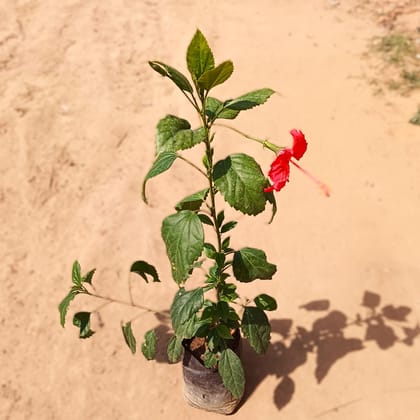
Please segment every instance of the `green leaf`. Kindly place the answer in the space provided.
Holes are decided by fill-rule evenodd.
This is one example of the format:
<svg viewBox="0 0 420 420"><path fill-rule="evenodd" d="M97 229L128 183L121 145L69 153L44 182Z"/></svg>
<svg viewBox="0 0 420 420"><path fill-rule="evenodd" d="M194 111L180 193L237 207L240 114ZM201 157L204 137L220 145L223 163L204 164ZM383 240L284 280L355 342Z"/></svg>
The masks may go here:
<svg viewBox="0 0 420 420"><path fill-rule="evenodd" d="M204 243L204 251L206 256L211 259L215 259L217 252L216 248L210 243Z"/></svg>
<svg viewBox="0 0 420 420"><path fill-rule="evenodd" d="M220 320L225 323L228 321L229 313L231 308L229 307L228 303L223 301L219 301L216 305L216 312L215 312L219 320ZM230 333L229 331L229 335L231 335Z"/></svg>
<svg viewBox="0 0 420 420"><path fill-rule="evenodd" d="M231 230L236 226L238 222L234 221L229 221L231 222L228 222L221 227L221 233L225 233Z"/></svg>
<svg viewBox="0 0 420 420"><path fill-rule="evenodd" d="M186 77L180 72L174 68L161 62L157 61L149 61L149 64L152 68L154 70L163 76L167 77L173 81L181 90L186 92L193 93L193 89L190 83Z"/></svg>
<svg viewBox="0 0 420 420"><path fill-rule="evenodd" d="M187 52L187 67L190 72L193 79L197 81L201 76L205 72L210 69L214 68L214 59L213 54L204 35L198 29L188 47Z"/></svg>
<svg viewBox="0 0 420 420"><path fill-rule="evenodd" d="M131 325L131 321L121 326L123 335L126 343L130 349L133 355L136 353L136 340L133 334L132 328Z"/></svg>
<svg viewBox="0 0 420 420"><path fill-rule="evenodd" d="M93 335L94 333L95 332L90 329L90 317L91 313L89 312L79 312L74 315L73 320L73 325L79 328L79 338L84 339L89 337Z"/></svg>
<svg viewBox="0 0 420 420"><path fill-rule="evenodd" d="M207 350L204 355L203 358L204 366L210 369L213 368L215 368L218 361L217 357L214 353Z"/></svg>
<svg viewBox="0 0 420 420"><path fill-rule="evenodd" d="M228 237L224 239L222 243L222 249L225 251L229 248L230 244L230 237Z"/></svg>
<svg viewBox="0 0 420 420"><path fill-rule="evenodd" d="M200 220L203 224L208 224L206 225L214 226L213 221L205 214L199 214L198 216Z"/></svg>
<svg viewBox="0 0 420 420"><path fill-rule="evenodd" d="M223 106L223 102L217 99L212 97L208 97L206 101L206 106L205 111L207 116L213 121L218 118L221 119L234 119L238 116L240 111L233 110L224 108Z"/></svg>
<svg viewBox="0 0 420 420"><path fill-rule="evenodd" d="M238 298L239 296L236 292L236 285L227 283L223 287L219 292L219 298L221 301L232 302Z"/></svg>
<svg viewBox="0 0 420 420"><path fill-rule="evenodd" d="M174 328L175 332L177 336L183 339L188 339L193 338L195 334L198 327L197 324L197 318L195 314L192 315L194 316L192 316L183 323L177 326L177 328Z"/></svg>
<svg viewBox="0 0 420 420"><path fill-rule="evenodd" d="M161 152L157 157L151 168L144 179L142 187L142 199L147 205L147 201L145 192L146 182L150 179L168 170L172 165L177 158L177 154L173 152Z"/></svg>
<svg viewBox="0 0 420 420"><path fill-rule="evenodd" d="M250 344L257 353L260 354L265 353L269 345L271 328L267 316L262 309L255 307L246 307L243 315L241 328L244 335L248 339Z"/></svg>
<svg viewBox="0 0 420 420"><path fill-rule="evenodd" d="M208 187L207 189L202 190L195 193L186 197L176 204L175 209L178 211L185 210L198 211L205 200L209 191Z"/></svg>
<svg viewBox="0 0 420 420"><path fill-rule="evenodd" d="M204 303L204 297L202 288L197 288L190 291L186 291L182 287L176 294L174 298L173 302L171 306L171 318L173 327L175 331L201 309Z"/></svg>
<svg viewBox="0 0 420 420"><path fill-rule="evenodd" d="M191 130L191 124L186 120L172 115L168 115L160 120L157 126L156 149L156 153L159 154L163 152L176 152L176 151L188 149L204 141L205 137L205 129L201 127L195 130Z"/></svg>
<svg viewBox="0 0 420 420"><path fill-rule="evenodd" d="M241 111L250 109L261 104L265 103L274 92L272 89L266 88L250 92L235 99L228 100L224 102L212 97L207 98L206 105L206 115L213 121L217 119L235 119Z"/></svg>
<svg viewBox="0 0 420 420"><path fill-rule="evenodd" d="M233 339L232 334L231 334L229 329L226 325L222 324L219 324L216 328L216 332L219 337L228 340Z"/></svg>
<svg viewBox="0 0 420 420"><path fill-rule="evenodd" d="M260 294L254 298L254 303L255 301L256 306L262 310L268 311L272 311L277 309L277 304L276 300L272 297L266 294Z"/></svg>
<svg viewBox="0 0 420 420"><path fill-rule="evenodd" d="M154 330L149 330L145 335L145 340L141 346L141 350L144 356L147 360L151 360L154 359L156 352L157 343L157 339L156 334Z"/></svg>
<svg viewBox="0 0 420 420"><path fill-rule="evenodd" d="M214 181L216 186L230 205L236 209L246 214L255 215L261 212L265 209L266 199L264 192L264 188L266 180L257 162L251 157L245 154L232 154L225 159L216 163L214 170Z"/></svg>
<svg viewBox="0 0 420 420"><path fill-rule="evenodd" d="M221 357L218 366L218 370L221 377L224 385L231 393L235 398L239 399L243 396L245 385L245 377L243 368L240 359L231 349L227 348L221 352Z"/></svg>
<svg viewBox="0 0 420 420"><path fill-rule="evenodd" d="M156 268L152 265L151 265L144 261L140 260L135 262L131 265L130 272L135 273L139 275L148 283L149 281L147 277L148 276L152 277L153 282L160 282Z"/></svg>
<svg viewBox="0 0 420 420"><path fill-rule="evenodd" d="M96 270L97 269L94 269L90 271L84 276L83 275L82 281L83 283L87 283L91 285L92 283L92 279L94 274Z"/></svg>
<svg viewBox="0 0 420 420"><path fill-rule="evenodd" d="M161 233L166 246L167 254L171 264L172 275L177 284L183 283L188 277L193 264L200 256L203 250L204 240L204 234L201 222L197 214L189 210L183 210L175 214L169 216L164 219L162 225Z"/></svg>
<svg viewBox="0 0 420 420"><path fill-rule="evenodd" d="M167 354L169 362L172 363L176 363L181 359L182 351L182 338L180 338L175 335L173 336L172 336L168 344L167 350Z"/></svg>
<svg viewBox="0 0 420 420"><path fill-rule="evenodd" d="M77 286L81 286L82 284L81 268L80 264L77 260L75 261L74 261L72 269L72 283Z"/></svg>
<svg viewBox="0 0 420 420"><path fill-rule="evenodd" d="M269 88L265 88L250 92L239 97L235 99L226 101L224 104L224 108L227 108L231 110L241 111L250 109L261 104L265 103L268 99L275 91Z"/></svg>
<svg viewBox="0 0 420 420"><path fill-rule="evenodd" d="M77 294L82 293L78 286L73 286L70 291L60 303L58 306L59 311L60 315L60 323L63 328L65 325L66 315L71 301L74 299Z"/></svg>
<svg viewBox="0 0 420 420"><path fill-rule="evenodd" d="M235 252L233 262L233 272L236 279L242 282L250 282L256 279L261 279L266 280L272 278L276 271L276 265L267 262L266 254L262 250L246 247Z"/></svg>
<svg viewBox="0 0 420 420"><path fill-rule="evenodd" d="M208 91L214 87L225 82L233 73L233 65L232 61L228 60L220 64L216 67L212 69L207 71L201 75L197 82L200 87Z"/></svg>
<svg viewBox="0 0 420 420"><path fill-rule="evenodd" d="M277 212L277 205L275 196L273 192L265 192L265 195L267 200L271 205L272 203L272 214L270 219L268 223L271 224ZM268 180L266 186L270 186Z"/></svg>
<svg viewBox="0 0 420 420"><path fill-rule="evenodd" d="M220 226L221 226L225 218L224 210L221 210L217 215L216 219L217 221L217 225Z"/></svg>

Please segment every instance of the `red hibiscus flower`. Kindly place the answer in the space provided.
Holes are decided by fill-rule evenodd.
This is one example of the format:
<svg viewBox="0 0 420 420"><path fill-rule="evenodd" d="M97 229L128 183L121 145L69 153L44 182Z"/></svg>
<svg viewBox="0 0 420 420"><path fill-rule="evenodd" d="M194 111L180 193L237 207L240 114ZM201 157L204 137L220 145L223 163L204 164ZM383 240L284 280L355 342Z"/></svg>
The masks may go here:
<svg viewBox="0 0 420 420"><path fill-rule="evenodd" d="M286 148L281 150L274 161L272 163L268 175L272 182L271 186L264 189L265 192L280 191L286 184L289 180L290 168L290 163L291 163L307 175L315 182L318 184L326 196L330 195L328 187L298 165L292 158L298 160L303 156L307 149L307 142L303 133L299 130L294 129L289 132L293 138L293 144L291 148Z"/></svg>

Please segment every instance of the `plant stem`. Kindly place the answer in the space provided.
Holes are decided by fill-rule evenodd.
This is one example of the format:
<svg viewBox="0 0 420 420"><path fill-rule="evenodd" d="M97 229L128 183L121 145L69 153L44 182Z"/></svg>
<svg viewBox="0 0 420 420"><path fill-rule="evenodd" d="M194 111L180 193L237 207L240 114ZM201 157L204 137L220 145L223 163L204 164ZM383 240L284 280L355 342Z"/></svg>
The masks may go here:
<svg viewBox="0 0 420 420"><path fill-rule="evenodd" d="M205 128L205 140L206 152L208 163L208 168L206 176L209 182L209 192L210 200L211 204L209 209L212 217L217 238L218 252L221 253L222 251L222 241L221 237L220 228L217 221L217 215L215 201L215 189L213 175L213 159L210 140L210 132L211 126L207 121L205 116L204 103L203 104L203 110L201 114L202 121Z"/></svg>
<svg viewBox="0 0 420 420"><path fill-rule="evenodd" d="M212 138L210 134L212 123L207 120L205 112L205 108L206 96L201 98L202 104L202 109L200 113L200 117L202 121L203 125L205 129L205 137L204 141L206 149L206 153L208 164L206 177L207 177L209 183L209 187L210 205L209 209L212 217L217 239L217 250L218 254L223 253L222 244L222 240L219 223L218 224L217 216L215 200L215 188L213 176L213 153L211 143ZM218 286L216 286L216 291L217 301L221 300L220 299L220 290Z"/></svg>
<svg viewBox="0 0 420 420"><path fill-rule="evenodd" d="M109 303L115 303L127 306L135 307L136 308L141 309L147 312L159 314L163 314L166 312L164 311L160 311L149 308L142 305L139 305L133 302L125 301L101 295L96 293L92 293L88 291L86 291L87 294L94 297L107 301Z"/></svg>
<svg viewBox="0 0 420 420"><path fill-rule="evenodd" d="M272 151L277 154L279 151L283 149L283 147L278 146L272 143L267 140L265 140L249 135L233 127L224 124L218 123L217 126L224 127L236 132L246 138L257 142L261 144L266 148Z"/></svg>
<svg viewBox="0 0 420 420"><path fill-rule="evenodd" d="M205 177L207 178L207 174L200 168L195 164L186 158L181 155L177 154L178 158L179 158L187 163L198 171Z"/></svg>
<svg viewBox="0 0 420 420"><path fill-rule="evenodd" d="M197 111L198 112L200 112L200 109L196 100L195 96L192 93L192 99L188 96L186 92L181 89L180 90L184 95L187 99Z"/></svg>

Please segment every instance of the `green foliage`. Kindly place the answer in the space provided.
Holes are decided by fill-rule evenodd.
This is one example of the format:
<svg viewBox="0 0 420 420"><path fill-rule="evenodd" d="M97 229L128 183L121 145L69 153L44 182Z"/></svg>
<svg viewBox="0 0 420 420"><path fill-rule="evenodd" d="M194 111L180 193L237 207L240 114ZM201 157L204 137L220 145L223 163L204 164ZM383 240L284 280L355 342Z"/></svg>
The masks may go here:
<svg viewBox="0 0 420 420"><path fill-rule="evenodd" d="M222 119L234 119L238 116L240 111L227 108L224 108L223 102L217 99L212 97L208 97L206 103L206 115L213 121L217 119L217 118Z"/></svg>
<svg viewBox="0 0 420 420"><path fill-rule="evenodd" d="M230 61L225 61L216 67L207 71L201 75L197 82L198 82L199 87L207 91L218 85L223 83L232 75L233 71L233 63Z"/></svg>
<svg viewBox="0 0 420 420"><path fill-rule="evenodd" d="M266 184L266 179L263 174L259 165L252 157L242 153L230 155L225 159L216 163L213 174L215 185L222 194L227 202L235 209L249 215L255 215L265 210L266 198L264 191L264 187Z"/></svg>
<svg viewBox="0 0 420 420"><path fill-rule="evenodd" d="M232 349L227 348L221 352L221 355L219 363L218 368L219 373L225 386L231 393L234 397L240 399L244 393L245 385L245 377L244 372L241 361L236 353L231 350Z"/></svg>
<svg viewBox="0 0 420 420"><path fill-rule="evenodd" d="M92 279L94 274L96 270L94 269L90 271L86 274L86 275L82 277L82 283L87 283L91 285L92 283Z"/></svg>
<svg viewBox="0 0 420 420"><path fill-rule="evenodd" d="M241 111L248 110L264 103L275 93L274 90L267 88L263 88L245 94L235 99L228 100L224 102L212 97L207 97L206 108L206 113L212 122L218 119L235 119Z"/></svg>
<svg viewBox="0 0 420 420"><path fill-rule="evenodd" d="M254 303L255 301L256 306L262 310L268 311L272 311L277 309L277 304L276 300L272 297L266 294L260 294L254 298Z"/></svg>
<svg viewBox="0 0 420 420"><path fill-rule="evenodd" d="M210 351L206 351L203 358L204 366L211 369L211 368L215 368L216 365L217 367L218 360L217 356L212 352Z"/></svg>
<svg viewBox="0 0 420 420"><path fill-rule="evenodd" d="M148 283L149 281L147 276L150 276L154 283L155 282L160 282L158 274L155 267L142 260L140 260L133 263L130 269L130 271L139 275Z"/></svg>
<svg viewBox="0 0 420 420"><path fill-rule="evenodd" d="M272 203L272 214L270 220L269 219L269 224L271 224L277 212L277 204L275 196L273 192L265 192L265 196L267 200L271 205ZM269 186L268 180L266 186Z"/></svg>
<svg viewBox="0 0 420 420"><path fill-rule="evenodd" d="M233 229L234 229L238 222L234 221L231 221L225 224L221 227L221 233L225 233Z"/></svg>
<svg viewBox="0 0 420 420"><path fill-rule="evenodd" d="M65 325L66 316L70 303L78 294L82 292L79 287L80 286L73 286L70 291L60 303L58 307L60 316L60 323L63 328Z"/></svg>
<svg viewBox="0 0 420 420"><path fill-rule="evenodd" d="M172 166L178 155L174 152L161 152L157 157L151 168L144 179L142 187L142 198L145 203L147 203L146 195L145 192L146 182L150 179L168 170Z"/></svg>
<svg viewBox="0 0 420 420"><path fill-rule="evenodd" d="M173 81L181 90L189 93L193 93L193 89L190 83L186 77L180 72L174 68L161 62L157 61L149 61L149 64L152 68L154 70L163 76L167 77Z"/></svg>
<svg viewBox="0 0 420 420"><path fill-rule="evenodd" d="M133 334L132 328L131 325L131 321L125 324L121 327L124 338L127 345L130 349L133 354L137 353L136 352L136 340Z"/></svg>
<svg viewBox="0 0 420 420"><path fill-rule="evenodd" d="M215 259L217 254L217 251L214 245L210 243L204 243L204 250L206 257L211 259Z"/></svg>
<svg viewBox="0 0 420 420"><path fill-rule="evenodd" d="M168 344L167 350L167 354L169 362L172 363L176 363L181 359L182 351L182 338L181 338L176 335L175 335L173 336L172 336Z"/></svg>
<svg viewBox="0 0 420 420"><path fill-rule="evenodd" d="M171 265L172 275L177 284L183 283L188 277L193 264L202 253L204 244L204 232L199 218L195 212L188 210L183 210L175 214L169 216L164 219L161 230L163 239L165 243L167 252Z"/></svg>
<svg viewBox="0 0 420 420"><path fill-rule="evenodd" d="M216 217L217 225L218 226L220 227L223 223L225 219L225 215L224 210L221 210L217 215Z"/></svg>
<svg viewBox="0 0 420 420"><path fill-rule="evenodd" d="M183 324L185 324L195 314L203 307L204 301L203 289L200 287L187 292L183 287L178 291L175 296L171 308L171 318L173 327L176 332Z"/></svg>
<svg viewBox="0 0 420 420"><path fill-rule="evenodd" d="M198 81L205 72L214 68L214 57L206 39L201 31L197 30L191 42L188 47L187 52L187 66L190 73L194 81Z"/></svg>
<svg viewBox="0 0 420 420"><path fill-rule="evenodd" d="M199 210L201 207L207 196L209 192L209 188L206 188L186 197L176 204L175 208L177 211L186 210L190 210L195 212Z"/></svg>
<svg viewBox="0 0 420 420"><path fill-rule="evenodd" d="M89 312L79 312L74 315L73 320L73 325L79 328L79 338L84 339L92 336L95 332L90 329L90 317L91 313Z"/></svg>
<svg viewBox="0 0 420 420"><path fill-rule="evenodd" d="M267 280L272 278L276 271L276 266L268 262L264 251L255 248L245 247L235 252L233 262L233 271L236 279L242 282L250 282L256 279L260 279Z"/></svg>
<svg viewBox="0 0 420 420"><path fill-rule="evenodd" d="M76 260L73 264L72 271L72 283L77 287L81 287L82 285L82 280L80 263L77 261Z"/></svg>
<svg viewBox="0 0 420 420"><path fill-rule="evenodd" d="M269 88L264 88L262 89L256 90L243 95L235 99L227 101L223 104L224 109L239 111L248 110L256 106L264 104L275 92Z"/></svg>
<svg viewBox="0 0 420 420"><path fill-rule="evenodd" d="M73 285L68 293L60 303L59 302L58 308L60 316L60 323L62 327L64 327L67 313L70 304L73 299L79 294L87 294L88 292L83 284L85 283L92 284L92 279L95 272L95 269L89 271L86 275L82 276L81 271L80 263L76 260L73 264L72 269L72 283Z"/></svg>
<svg viewBox="0 0 420 420"><path fill-rule="evenodd" d="M219 299L222 301L230 302L234 302L239 296L236 292L237 287L233 284L226 284L226 283L219 287ZM236 312L233 311L235 314L236 316Z"/></svg>
<svg viewBox="0 0 420 420"><path fill-rule="evenodd" d="M159 154L163 152L176 152L182 150L188 149L204 141L205 137L205 129L201 127L195 130L191 130L191 124L186 120L172 115L168 115L160 120L157 126L156 149L156 153Z"/></svg>
<svg viewBox="0 0 420 420"><path fill-rule="evenodd" d="M141 350L144 356L147 360L153 360L155 356L156 352L157 344L157 339L156 334L154 330L148 330L144 336L145 340L141 346Z"/></svg>
<svg viewBox="0 0 420 420"><path fill-rule="evenodd" d="M231 333L229 329L226 325L222 324L219 324L216 328L215 330L218 336L222 339L232 340L233 338Z"/></svg>
<svg viewBox="0 0 420 420"><path fill-rule="evenodd" d="M241 328L244 335L249 341L252 348L259 354L265 353L269 345L271 328L268 319L263 310L256 307L246 307L243 314Z"/></svg>
<svg viewBox="0 0 420 420"><path fill-rule="evenodd" d="M192 316L183 323L178 325L176 328L174 327L175 332L178 337L185 339L190 339L194 337L199 326L197 319L196 314L193 314Z"/></svg>
<svg viewBox="0 0 420 420"><path fill-rule="evenodd" d="M205 214L199 214L198 216L200 220L203 224L206 224L210 226L214 226L214 224L210 217Z"/></svg>
<svg viewBox="0 0 420 420"><path fill-rule="evenodd" d="M197 113L200 123L197 129L193 129L188 121L174 115L167 115L158 122L155 143L155 159L143 182L142 197L146 203L146 185L149 180L169 170L177 158L199 171L199 176L207 178L206 188L194 192L175 204L176 213L168 216L162 221L161 232L171 268L172 276L179 288L173 299L170 309L170 315L174 332L166 348L169 363L176 363L182 356L183 340L198 337L205 337L205 350L203 362L206 367L218 370L225 386L235 398L241 398L244 392L245 380L244 371L239 356L231 349L234 337L232 332L240 329L258 354L267 351L271 329L265 311L275 310L277 306L276 300L269 295L260 294L253 299L256 306L246 306L241 320L234 306L238 301L237 284L228 281L232 278L244 283L259 279L271 279L276 271L276 266L268 262L263 250L247 247L238 250L231 248L231 233L238 223L234 220L225 221L225 211L217 208L219 193L230 206L246 215L256 215L264 211L267 201L273 205L273 218L277 209L274 194L263 192L269 183L255 159L244 153L235 153L216 163L213 161L218 140L212 130L216 119L234 119L242 112L263 104L273 95L274 90L267 88L254 90L236 98L223 101L208 95L210 90L230 79L235 66L229 59L216 66L213 54L204 35L197 30L187 49L186 60L191 79L175 68L156 60L148 62L152 69L176 85ZM94 269L82 277L80 265L76 260L72 268L72 288L59 304L60 322L63 327L70 302L79 294L87 294L111 303L124 303L146 312L156 312L150 308L134 303L129 284L130 302L124 302L90 292ZM138 260L131 265L130 271L142 277L146 283L160 281L156 268L146 261ZM74 315L73 324L78 327L80 338L86 338L94 334L90 327L90 312L79 312ZM148 361L155 357L158 341L154 329L145 333L141 351ZM136 315L131 321L121 324L122 335L132 354L136 353L137 345L132 326ZM205 284L190 290L184 287L192 272L198 266L204 271ZM195 146L203 147L204 155L199 165L189 160L186 150ZM249 139L254 140L276 151L276 145L245 135ZM216 296L215 300L208 299L210 292ZM212 244L209 232L214 235L215 240ZM187 179L187 186L194 180Z"/></svg>

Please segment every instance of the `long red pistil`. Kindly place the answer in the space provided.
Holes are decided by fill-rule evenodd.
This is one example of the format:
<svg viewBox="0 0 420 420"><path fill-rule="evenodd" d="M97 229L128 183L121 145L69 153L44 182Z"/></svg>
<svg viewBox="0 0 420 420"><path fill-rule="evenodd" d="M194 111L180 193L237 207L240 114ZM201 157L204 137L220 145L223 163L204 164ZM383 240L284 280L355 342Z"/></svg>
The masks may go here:
<svg viewBox="0 0 420 420"><path fill-rule="evenodd" d="M296 167L300 170L306 175L319 186L323 193L328 197L330 196L330 191L329 187L314 176L305 169L303 168L297 163L293 160L291 158L290 162Z"/></svg>

